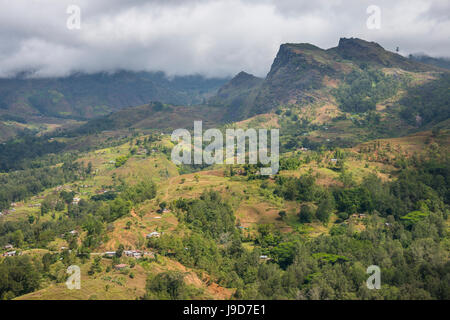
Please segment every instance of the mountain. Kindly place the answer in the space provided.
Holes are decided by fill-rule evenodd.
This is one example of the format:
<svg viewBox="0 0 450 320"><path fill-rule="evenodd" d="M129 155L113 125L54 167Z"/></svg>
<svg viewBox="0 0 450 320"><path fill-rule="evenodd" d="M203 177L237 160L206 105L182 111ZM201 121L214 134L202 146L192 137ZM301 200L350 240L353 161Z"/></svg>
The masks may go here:
<svg viewBox="0 0 450 320"><path fill-rule="evenodd" d="M446 69L450 69L450 58L446 57L432 57L422 54L409 54L409 59L423 63Z"/></svg>
<svg viewBox="0 0 450 320"><path fill-rule="evenodd" d="M162 72L151 73L147 72L136 72L121 71L111 74L106 73L88 74L76 74L62 78L28 78L21 76L10 79L0 79L0 115L12 115L19 116L39 122L39 117L67 118L72 119L87 119L110 113L124 107L144 104L154 100L177 105L188 105L201 103L204 99L214 94L219 87L225 83L227 79L208 79L198 75L169 78Z"/></svg>
<svg viewBox="0 0 450 320"><path fill-rule="evenodd" d="M209 100L210 105L226 107L227 111L225 118L233 119L240 116L241 108L242 105L248 105L253 102L264 80L242 71L222 87L220 89L214 97Z"/></svg>
<svg viewBox="0 0 450 320"><path fill-rule="evenodd" d="M448 282L450 181L450 73L384 52L377 44L349 38L335 48L325 50L309 44L283 44L265 80L242 71L222 87L207 105L182 106L154 101L118 110L81 123L73 120L70 128L60 128L38 135L20 135L0 145L0 299L115 299L224 299L228 300L297 299L428 299L445 300L450 297ZM176 142L171 139L172 128L192 128L194 120L202 120L204 128L278 128L280 133L279 171L271 177L259 175L258 164L175 164L170 157ZM384 271L382 290L368 290L365 282L367 265L373 260ZM0 136L17 126L29 127L28 115L1 114ZM67 290L67 269L70 265L80 267L82 290ZM119 102L122 88L111 93L107 76L104 82L97 79L91 85L103 85ZM198 89L194 79L192 86L184 82L172 82L172 87ZM136 91L132 76L127 93ZM87 86L83 97L94 97ZM203 138L202 147L210 143Z"/></svg>
<svg viewBox="0 0 450 320"><path fill-rule="evenodd" d="M249 116L268 112L282 105L296 105L301 106L332 99L332 90L342 86L347 80L347 76L354 73L363 74L375 70L382 71L384 75L389 70L395 74L394 78L400 78L405 72L414 73L441 72L438 68L415 61L385 50L377 43L355 38L341 38L337 47L325 50L311 44L304 43L300 44L282 44L268 74L264 80L251 88L251 93L243 98L242 93L248 91L248 85L240 85L239 81L231 81L221 88L218 94L209 100L209 104L229 108L238 120ZM229 99L229 97L241 97L238 99ZM227 94L219 94L222 90ZM403 70L400 75L398 70ZM242 78L238 74L237 78Z"/></svg>
<svg viewBox="0 0 450 320"><path fill-rule="evenodd" d="M219 108L210 108L206 106L177 106L165 104L158 102L150 102L152 103L134 107L128 107L113 113L90 120L86 123L77 128L65 131L69 135L80 135L96 133L103 131L110 131L124 129L150 129L171 130L179 128L184 128L188 129L192 128L195 120L203 120L203 127L210 127L220 121L223 116Z"/></svg>
<svg viewBox="0 0 450 320"><path fill-rule="evenodd" d="M370 65L378 67L397 68L410 71L429 71L430 67L426 65L412 61L398 54L386 50L381 46L374 42L370 42L356 38L341 38L337 47L326 50L330 53L336 53L338 57L348 60L358 64Z"/></svg>

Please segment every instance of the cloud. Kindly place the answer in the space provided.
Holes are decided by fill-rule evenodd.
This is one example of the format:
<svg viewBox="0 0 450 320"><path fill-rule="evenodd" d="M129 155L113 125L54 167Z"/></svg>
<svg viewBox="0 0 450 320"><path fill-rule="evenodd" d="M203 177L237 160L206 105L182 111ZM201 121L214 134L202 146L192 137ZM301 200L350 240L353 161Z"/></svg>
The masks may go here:
<svg viewBox="0 0 450 320"><path fill-rule="evenodd" d="M418 0L380 1L376 2L356 0L339 1L261 0L158 0L154 1L84 0L0 0L0 77L8 77L24 71L33 71L35 76L64 76L74 72L110 72L121 69L137 71L163 71L170 75L202 74L208 76L231 76L242 70L261 76L267 73L280 44L287 42L309 42L324 48L336 46L340 38L353 36L380 43L385 49L394 50L398 45L402 53L424 52L437 56L450 56L450 25L448 1L437 0L425 2ZM366 26L367 14L366 9L371 3L381 7L381 30L369 30ZM78 5L81 10L81 30L67 30L66 23L69 16L66 12L68 5Z"/></svg>

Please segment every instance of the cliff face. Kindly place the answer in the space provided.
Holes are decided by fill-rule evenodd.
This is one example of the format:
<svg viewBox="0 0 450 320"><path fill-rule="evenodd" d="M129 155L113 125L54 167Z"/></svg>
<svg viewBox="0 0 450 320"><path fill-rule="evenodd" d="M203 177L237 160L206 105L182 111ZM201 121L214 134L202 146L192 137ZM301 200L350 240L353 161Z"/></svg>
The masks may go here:
<svg viewBox="0 0 450 320"><path fill-rule="evenodd" d="M410 71L426 71L430 69L430 66L415 62L400 55L386 50L376 42L370 42L356 38L341 38L337 47L327 50L330 52L335 53L343 59L349 60L359 64L363 64L381 67L395 67Z"/></svg>
<svg viewBox="0 0 450 320"><path fill-rule="evenodd" d="M345 66L334 61L332 56L324 50L309 44L282 44L280 49L265 80L252 108L251 113L262 113L281 104L285 104L290 103L299 104L311 102L313 98L309 93L312 90L320 89L324 86L323 81L325 76L332 79L340 78L345 72Z"/></svg>
<svg viewBox="0 0 450 320"><path fill-rule="evenodd" d="M407 59L399 55L385 50L379 44L355 38L341 38L337 47L325 50L307 43L297 44L282 44L276 56L269 72L264 80L259 79L242 72L220 89L218 94L210 100L210 104L232 109L231 114L237 119L257 114L269 112L280 105L292 104L301 105L312 103L317 99L317 92L323 89L329 89L330 84L336 85L351 71L364 69L368 67L377 68L399 68L405 70L418 72L434 70L433 67Z"/></svg>

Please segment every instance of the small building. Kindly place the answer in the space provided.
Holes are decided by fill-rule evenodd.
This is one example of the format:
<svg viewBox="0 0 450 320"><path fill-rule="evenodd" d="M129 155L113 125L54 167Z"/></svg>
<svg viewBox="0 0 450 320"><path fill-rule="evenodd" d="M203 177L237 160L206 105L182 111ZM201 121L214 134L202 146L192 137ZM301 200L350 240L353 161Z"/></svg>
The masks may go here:
<svg viewBox="0 0 450 320"><path fill-rule="evenodd" d="M146 238L154 238L154 237L158 238L160 237L160 233L155 231L153 232L152 232L146 235Z"/></svg>
<svg viewBox="0 0 450 320"><path fill-rule="evenodd" d="M359 216L360 218L364 218L367 216L364 214L360 214Z"/></svg>
<svg viewBox="0 0 450 320"><path fill-rule="evenodd" d="M81 199L78 197L74 197L72 203L74 205L78 205Z"/></svg>
<svg viewBox="0 0 450 320"><path fill-rule="evenodd" d="M133 254L133 251L128 250L124 250L123 253L125 256L130 256L130 258Z"/></svg>
<svg viewBox="0 0 450 320"><path fill-rule="evenodd" d="M127 250L123 251L123 253L125 256L134 258L139 259L143 256L142 255L141 251L135 250Z"/></svg>
<svg viewBox="0 0 450 320"><path fill-rule="evenodd" d="M168 213L171 211L169 209L165 208L162 210L162 213Z"/></svg>
<svg viewBox="0 0 450 320"><path fill-rule="evenodd" d="M71 235L77 235L78 233L78 231L74 230L73 230L69 232Z"/></svg>
<svg viewBox="0 0 450 320"><path fill-rule="evenodd" d="M7 252L2 255L6 257L16 256L16 253L18 252L14 251L9 251L11 252Z"/></svg>
<svg viewBox="0 0 450 320"><path fill-rule="evenodd" d="M337 163L337 159L336 158L332 158L330 161L333 163Z"/></svg>
<svg viewBox="0 0 450 320"><path fill-rule="evenodd" d="M3 249L8 250L13 248L13 245L9 244L8 244L3 247L5 248Z"/></svg>
<svg viewBox="0 0 450 320"><path fill-rule="evenodd" d="M260 258L262 260L267 260L270 258L266 255L261 255Z"/></svg>

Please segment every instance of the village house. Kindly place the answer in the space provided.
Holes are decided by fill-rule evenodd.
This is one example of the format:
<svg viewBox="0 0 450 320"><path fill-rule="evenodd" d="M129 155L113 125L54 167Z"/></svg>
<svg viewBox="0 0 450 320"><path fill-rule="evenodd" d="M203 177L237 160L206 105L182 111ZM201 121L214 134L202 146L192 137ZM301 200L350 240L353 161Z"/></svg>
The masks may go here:
<svg viewBox="0 0 450 320"><path fill-rule="evenodd" d="M158 238L160 237L160 233L155 231L153 232L152 232L148 234L147 234L146 238L151 238L155 237Z"/></svg>
<svg viewBox="0 0 450 320"><path fill-rule="evenodd" d="M9 251L11 252L7 252L2 255L6 257L16 256L16 253L18 252L14 251Z"/></svg>
<svg viewBox="0 0 450 320"><path fill-rule="evenodd" d="M78 197L74 197L72 203L74 205L78 205L78 203L79 203L81 199Z"/></svg>
<svg viewBox="0 0 450 320"><path fill-rule="evenodd" d="M126 256L131 257L138 259L140 259L142 257L142 253L140 251L136 250L126 250L122 253Z"/></svg>

